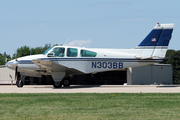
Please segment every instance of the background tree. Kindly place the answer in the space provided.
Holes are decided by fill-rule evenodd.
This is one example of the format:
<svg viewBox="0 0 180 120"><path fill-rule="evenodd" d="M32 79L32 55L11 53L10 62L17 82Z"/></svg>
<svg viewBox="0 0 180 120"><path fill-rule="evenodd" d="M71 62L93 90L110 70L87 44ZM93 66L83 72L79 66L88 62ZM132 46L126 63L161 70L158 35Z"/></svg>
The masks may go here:
<svg viewBox="0 0 180 120"><path fill-rule="evenodd" d="M30 47L29 47L25 45L25 46L22 47L17 49L16 54L17 54L17 58L25 56L30 55Z"/></svg>
<svg viewBox="0 0 180 120"><path fill-rule="evenodd" d="M49 48L51 47L51 44L45 44L45 46L44 47L40 47L32 48L30 50L30 47L25 45L26 46L23 46L17 49L16 52L16 56L17 58L29 55L42 54ZM7 59L7 61L9 61L13 59L15 59L15 55L14 53L12 59L11 56L6 54L6 52L3 53L5 54L1 54L0 52L0 65L5 65ZM56 45L58 45L57 43Z"/></svg>
<svg viewBox="0 0 180 120"><path fill-rule="evenodd" d="M42 47L31 48L30 52L31 50L31 55L38 54L43 54L47 49L51 47L51 44L46 44L44 45L46 46Z"/></svg>
<svg viewBox="0 0 180 120"><path fill-rule="evenodd" d="M168 50L165 57L164 61L161 63L166 64L171 64L173 68L173 84L180 84L180 51L178 50L179 51L172 50Z"/></svg>
<svg viewBox="0 0 180 120"><path fill-rule="evenodd" d="M29 55L41 54L45 52L47 49L51 47L51 44L45 44L45 46L43 47L38 47L29 49L31 48L27 46L26 45L22 47L17 49L16 54L17 58ZM12 59L15 59L15 55L14 53Z"/></svg>
<svg viewBox="0 0 180 120"><path fill-rule="evenodd" d="M4 55L0 54L0 65L4 65L5 63L6 57L5 59Z"/></svg>
<svg viewBox="0 0 180 120"><path fill-rule="evenodd" d="M4 54L1 54L0 52L0 65L5 65L6 62L10 60L11 60L11 59L10 55L7 55L5 51Z"/></svg>

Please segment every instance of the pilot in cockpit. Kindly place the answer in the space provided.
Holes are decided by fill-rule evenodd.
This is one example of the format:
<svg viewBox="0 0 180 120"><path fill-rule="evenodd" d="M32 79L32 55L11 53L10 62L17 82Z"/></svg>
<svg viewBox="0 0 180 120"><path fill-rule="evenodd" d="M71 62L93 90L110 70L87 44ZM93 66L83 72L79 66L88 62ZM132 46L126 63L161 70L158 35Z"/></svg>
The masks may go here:
<svg viewBox="0 0 180 120"><path fill-rule="evenodd" d="M64 48L59 48L58 52L59 52L58 58L59 57L64 57Z"/></svg>

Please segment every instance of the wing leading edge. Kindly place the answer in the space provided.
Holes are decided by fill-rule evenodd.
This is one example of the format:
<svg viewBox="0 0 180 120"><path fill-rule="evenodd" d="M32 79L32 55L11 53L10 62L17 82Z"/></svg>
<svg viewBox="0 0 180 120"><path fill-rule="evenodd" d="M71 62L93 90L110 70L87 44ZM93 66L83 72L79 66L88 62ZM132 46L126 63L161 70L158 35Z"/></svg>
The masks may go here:
<svg viewBox="0 0 180 120"><path fill-rule="evenodd" d="M82 74L84 73L73 68L69 68L60 64L54 62L50 60L32 60L33 63L40 67L40 70L45 71L49 73L54 72L65 72L69 74Z"/></svg>

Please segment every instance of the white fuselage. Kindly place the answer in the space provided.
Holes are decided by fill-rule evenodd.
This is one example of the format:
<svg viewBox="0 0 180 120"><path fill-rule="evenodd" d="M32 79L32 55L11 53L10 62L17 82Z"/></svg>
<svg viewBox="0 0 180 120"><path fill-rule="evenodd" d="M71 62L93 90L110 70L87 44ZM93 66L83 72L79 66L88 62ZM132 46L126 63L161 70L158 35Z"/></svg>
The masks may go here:
<svg viewBox="0 0 180 120"><path fill-rule="evenodd" d="M137 59L135 56L139 55L142 51L141 49L90 49L78 47L62 46L56 46L55 48L62 47L65 49L63 57L54 56L48 57L48 53L52 53L53 48L43 55L44 54L36 55L32 55L24 57L18 58L16 62L16 60L9 61L6 65L8 67L14 70L17 65L18 67L18 72L19 72L24 75L30 76L51 75L51 72L64 72L72 74L83 74L100 72L105 71L117 70L121 70L129 67L133 67L146 65L159 62L162 61L162 58L150 59ZM81 50L85 50L95 52L96 56L92 57L88 57L84 56L81 55ZM68 56L68 48L76 49L77 51L77 56L73 57L72 56ZM151 51L153 50L149 49L147 50ZM42 61L46 61L43 64Z"/></svg>

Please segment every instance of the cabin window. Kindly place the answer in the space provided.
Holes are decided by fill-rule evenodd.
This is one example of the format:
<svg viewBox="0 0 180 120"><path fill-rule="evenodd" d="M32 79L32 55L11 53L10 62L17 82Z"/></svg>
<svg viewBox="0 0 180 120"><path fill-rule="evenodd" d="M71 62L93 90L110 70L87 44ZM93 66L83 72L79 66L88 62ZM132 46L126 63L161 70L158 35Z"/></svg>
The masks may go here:
<svg viewBox="0 0 180 120"><path fill-rule="evenodd" d="M67 48L67 57L77 57L77 51L79 51L75 48Z"/></svg>
<svg viewBox="0 0 180 120"><path fill-rule="evenodd" d="M64 54L65 48L61 47L57 47L53 49L52 53L54 53L54 56L57 57L64 57Z"/></svg>
<svg viewBox="0 0 180 120"><path fill-rule="evenodd" d="M96 57L97 53L95 52L90 51L86 50L81 50L81 57Z"/></svg>

